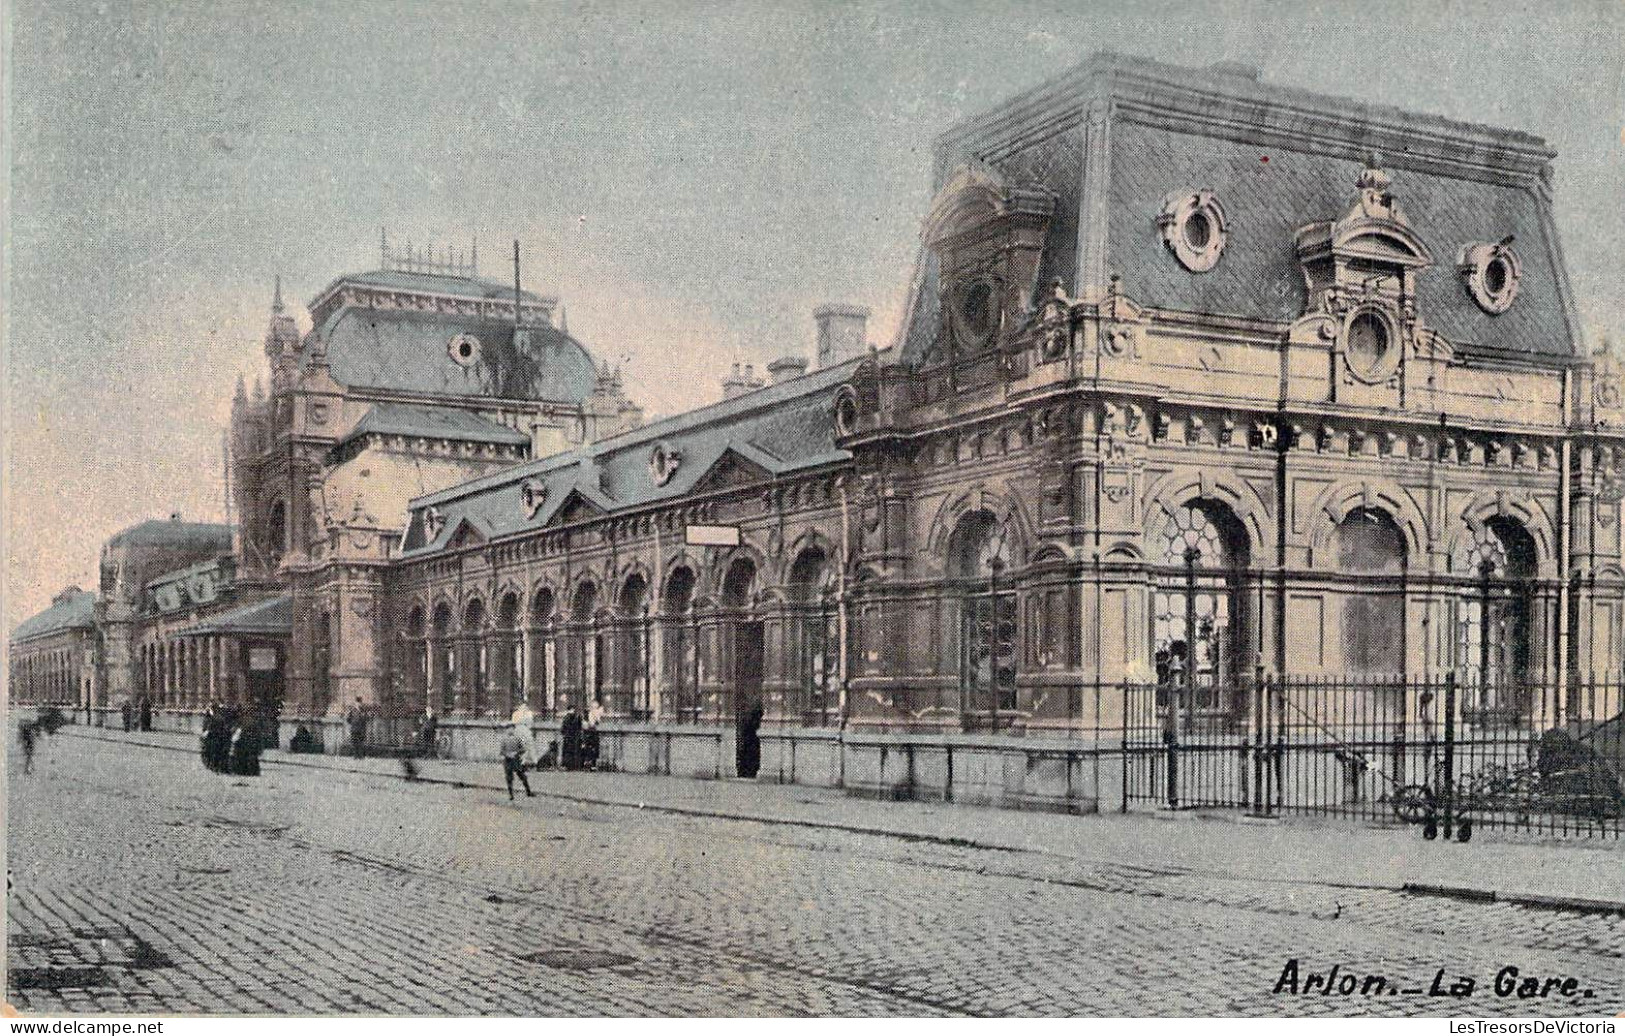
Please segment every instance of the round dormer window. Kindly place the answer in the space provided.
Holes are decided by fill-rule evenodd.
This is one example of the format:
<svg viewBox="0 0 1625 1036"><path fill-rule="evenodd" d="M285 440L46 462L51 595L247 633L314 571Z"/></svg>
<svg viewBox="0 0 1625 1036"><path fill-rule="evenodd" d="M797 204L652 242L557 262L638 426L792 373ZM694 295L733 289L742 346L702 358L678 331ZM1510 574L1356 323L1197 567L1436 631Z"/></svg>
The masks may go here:
<svg viewBox="0 0 1625 1036"><path fill-rule="evenodd" d="M952 298L954 328L961 348L977 350L987 347L998 327L999 313L996 287L989 279L977 278L961 283L956 289Z"/></svg>
<svg viewBox="0 0 1625 1036"><path fill-rule="evenodd" d="M1216 265L1227 242L1226 220L1223 209L1212 192L1206 189L1168 195L1157 219L1165 244L1180 264L1193 273L1207 272Z"/></svg>
<svg viewBox="0 0 1625 1036"><path fill-rule="evenodd" d="M478 338L473 335L464 333L453 336L448 343L448 354L453 361L464 367L472 367L479 359L481 348L481 344Z"/></svg>
<svg viewBox="0 0 1625 1036"><path fill-rule="evenodd" d="M1368 308L1353 312L1344 326L1343 349L1347 366L1353 376L1366 383L1376 383L1388 379L1397 369L1400 350L1393 326L1387 316L1378 309Z"/></svg>
<svg viewBox="0 0 1625 1036"><path fill-rule="evenodd" d="M1499 314L1509 309L1518 294L1521 278L1521 261L1511 246L1511 238L1495 244L1482 243L1467 246L1463 250L1457 267L1468 292L1481 309L1490 314Z"/></svg>
<svg viewBox="0 0 1625 1036"><path fill-rule="evenodd" d="M662 486L670 481L680 466L682 456L681 451L673 448L663 442L657 442L651 450L648 465L651 478L655 485Z"/></svg>

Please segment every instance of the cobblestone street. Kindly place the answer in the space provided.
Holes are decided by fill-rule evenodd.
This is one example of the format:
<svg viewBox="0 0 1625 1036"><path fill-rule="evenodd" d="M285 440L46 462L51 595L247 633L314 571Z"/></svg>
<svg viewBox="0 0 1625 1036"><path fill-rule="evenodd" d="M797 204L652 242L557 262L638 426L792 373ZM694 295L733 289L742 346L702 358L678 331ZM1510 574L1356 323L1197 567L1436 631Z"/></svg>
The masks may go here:
<svg viewBox="0 0 1625 1036"><path fill-rule="evenodd" d="M1625 1009L1625 919L1406 895L1400 892L1086 858L1092 831L1132 821L1072 817L1078 851L997 848L911 834L735 819L582 801L559 794L576 775L533 775L538 797L510 804L500 790L403 781L394 775L270 762L258 780L206 773L194 753L64 732L48 740L31 774L9 774L8 999L23 1012L720 1015L1191 1014L1615 1014ZM1370 998L1273 993L1290 958L1303 972L1386 976L1396 991ZM1519 1001L1495 995L1495 973L1510 964L1523 976L1572 977L1593 995ZM1425 995L1441 967L1445 985L1469 975L1478 985L1467 1002ZM916 821L933 806L868 803L877 815ZM1159 837L1194 838L1204 829L1144 821ZM636 787L635 778L589 774L602 788ZM840 803L838 793L804 791L809 808ZM748 800L756 788L687 782Z"/></svg>

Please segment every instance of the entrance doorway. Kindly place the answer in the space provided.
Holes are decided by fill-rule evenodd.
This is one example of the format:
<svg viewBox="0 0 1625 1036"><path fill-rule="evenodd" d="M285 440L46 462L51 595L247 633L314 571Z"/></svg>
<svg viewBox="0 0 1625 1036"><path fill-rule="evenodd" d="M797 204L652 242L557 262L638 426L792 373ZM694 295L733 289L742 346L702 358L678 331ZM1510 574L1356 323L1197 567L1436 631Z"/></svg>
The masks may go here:
<svg viewBox="0 0 1625 1036"><path fill-rule="evenodd" d="M245 650L247 699L252 717L256 721L264 747L278 747L280 739L279 719L284 697L283 649L278 645L248 645Z"/></svg>
<svg viewBox="0 0 1625 1036"><path fill-rule="evenodd" d="M734 624L733 678L736 728L736 771L739 777L754 778L760 769L760 731L763 715L762 688L763 681L764 625L758 621L747 621Z"/></svg>

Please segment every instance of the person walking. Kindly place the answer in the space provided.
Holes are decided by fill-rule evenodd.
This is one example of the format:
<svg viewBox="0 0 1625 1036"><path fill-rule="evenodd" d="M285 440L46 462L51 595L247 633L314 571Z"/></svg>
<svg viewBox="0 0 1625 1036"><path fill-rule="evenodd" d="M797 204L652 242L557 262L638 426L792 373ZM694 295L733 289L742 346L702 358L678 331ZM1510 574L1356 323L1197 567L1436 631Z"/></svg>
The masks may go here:
<svg viewBox="0 0 1625 1036"><path fill-rule="evenodd" d="M33 721L25 721L20 725L19 733L24 759L24 774L31 774L35 751L38 729Z"/></svg>
<svg viewBox="0 0 1625 1036"><path fill-rule="evenodd" d="M132 728L132 706L130 701L127 697L123 699L121 707L121 715L123 732L127 734L131 732Z"/></svg>
<svg viewBox="0 0 1625 1036"><path fill-rule="evenodd" d="M139 700L139 727L142 732L150 732L152 728L152 707L151 700L143 693Z"/></svg>
<svg viewBox="0 0 1625 1036"><path fill-rule="evenodd" d="M423 715L419 718L417 736L418 741L419 755L425 759L433 758L436 753L436 744L438 725L437 719L432 706L426 706Z"/></svg>
<svg viewBox="0 0 1625 1036"><path fill-rule="evenodd" d="M366 709L361 697L357 696L346 717L350 732L352 753L357 758L363 757L368 721Z"/></svg>
<svg viewBox="0 0 1625 1036"><path fill-rule="evenodd" d="M524 741L513 727L509 727L505 733L499 746L503 761L505 782L510 801L514 800L514 779L516 774L523 786L527 797L534 797L534 793L529 785L524 766L525 750Z"/></svg>

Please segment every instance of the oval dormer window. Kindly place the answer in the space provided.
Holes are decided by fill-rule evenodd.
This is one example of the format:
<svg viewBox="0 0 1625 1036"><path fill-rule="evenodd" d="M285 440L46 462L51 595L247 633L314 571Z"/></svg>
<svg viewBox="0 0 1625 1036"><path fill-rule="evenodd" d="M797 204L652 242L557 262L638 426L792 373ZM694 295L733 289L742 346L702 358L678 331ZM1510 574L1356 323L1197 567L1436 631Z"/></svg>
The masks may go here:
<svg viewBox="0 0 1625 1036"><path fill-rule="evenodd" d="M960 346L968 350L979 350L988 347L998 327L999 311L996 287L990 280L979 278L962 283L955 292L953 299L953 323Z"/></svg>
<svg viewBox="0 0 1625 1036"><path fill-rule="evenodd" d="M481 344L478 338L471 334L464 333L453 336L448 343L448 354L453 361L464 367L472 367L479 359L481 348Z"/></svg>
<svg viewBox="0 0 1625 1036"><path fill-rule="evenodd" d="M1458 269L1468 293L1479 307L1492 315L1504 312L1510 308L1518 293L1521 277L1521 261L1512 248L1510 237L1494 244L1483 243L1470 245L1463 249L1458 265Z"/></svg>
<svg viewBox="0 0 1625 1036"><path fill-rule="evenodd" d="M1166 246L1180 264L1193 273L1206 272L1216 266L1227 240L1224 210L1210 190L1195 190L1170 195L1165 199L1157 220Z"/></svg>
<svg viewBox="0 0 1625 1036"><path fill-rule="evenodd" d="M1354 312L1345 325L1343 339L1345 359L1350 373L1361 381L1375 383L1387 380L1397 369L1399 350L1392 324L1382 312L1376 309L1368 308Z"/></svg>

